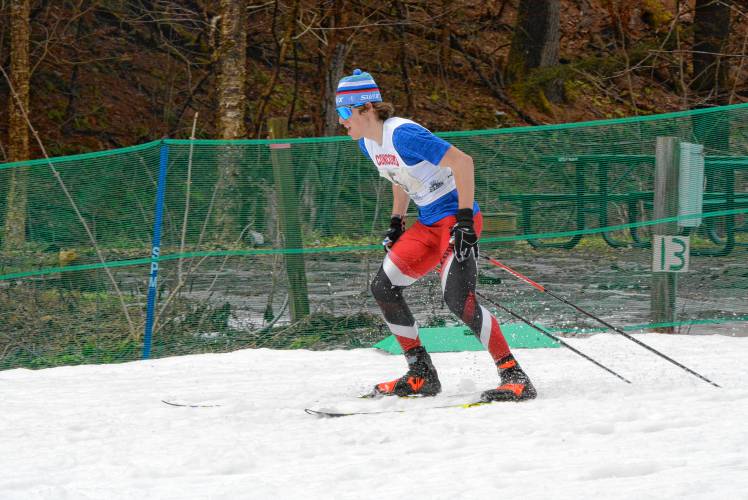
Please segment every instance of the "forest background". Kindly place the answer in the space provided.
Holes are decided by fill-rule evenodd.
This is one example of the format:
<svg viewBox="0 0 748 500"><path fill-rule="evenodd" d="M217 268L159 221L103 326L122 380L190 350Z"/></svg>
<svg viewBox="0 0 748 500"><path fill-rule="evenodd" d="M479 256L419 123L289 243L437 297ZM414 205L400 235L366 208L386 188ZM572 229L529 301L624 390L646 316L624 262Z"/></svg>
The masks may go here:
<svg viewBox="0 0 748 500"><path fill-rule="evenodd" d="M745 1L709 0L520 0L454 1L390 0L386 1L306 0L251 2L232 0L180 1L155 0L0 0L0 65L6 73L0 80L0 162L41 157L41 152L18 108L18 100L29 109L29 116L50 157L133 145L164 137L189 138L194 114L199 113L196 138L266 138L268 117L286 117L291 137L342 135L332 104L336 81L356 68L371 72L400 115L414 118L434 131L481 129L642 115L748 101L748 7ZM19 99L11 99L8 77Z"/></svg>
<svg viewBox="0 0 748 500"><path fill-rule="evenodd" d="M357 67L371 72L401 116L412 117L434 131L482 129L632 116L748 101L748 8L745 0L497 0L482 2L399 0L380 2L337 0L275 0L262 3L228 0L174 2L167 0L0 0L0 99L0 163L124 147L163 138L195 137L225 139L266 138L273 117L278 136L303 137L342 135L333 103L337 81ZM17 167L0 186L4 217L1 247L6 250L22 249L27 242L28 171ZM216 216L230 226L235 207L218 206ZM240 174L228 164L224 175L233 182ZM216 198L230 199L233 186Z"/></svg>

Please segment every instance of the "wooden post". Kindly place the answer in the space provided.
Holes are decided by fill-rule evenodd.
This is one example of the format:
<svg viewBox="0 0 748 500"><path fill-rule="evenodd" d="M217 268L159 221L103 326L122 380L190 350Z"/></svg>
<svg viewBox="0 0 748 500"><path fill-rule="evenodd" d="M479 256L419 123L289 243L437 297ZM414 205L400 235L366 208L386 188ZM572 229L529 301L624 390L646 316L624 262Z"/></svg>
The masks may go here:
<svg viewBox="0 0 748 500"><path fill-rule="evenodd" d="M287 249L303 249L303 243L298 204L298 197L296 193L294 173L291 151L291 144L270 144L274 176L278 200L283 247ZM297 321L309 314L309 303L304 258L302 253L284 254L289 285L289 296L290 312L292 321ZM287 118L270 118L267 123L271 139L278 139L288 137Z"/></svg>
<svg viewBox="0 0 748 500"><path fill-rule="evenodd" d="M654 219L662 219L676 216L678 209L678 183L680 152L680 142L678 138L672 137L658 137L656 145L655 183L654 202ZM651 300L651 315L653 323L671 323L675 321L676 313L676 294L677 274L673 272L652 272ZM677 235L678 229L677 221L655 224L653 235ZM661 333L674 333L674 327L670 326L655 329Z"/></svg>

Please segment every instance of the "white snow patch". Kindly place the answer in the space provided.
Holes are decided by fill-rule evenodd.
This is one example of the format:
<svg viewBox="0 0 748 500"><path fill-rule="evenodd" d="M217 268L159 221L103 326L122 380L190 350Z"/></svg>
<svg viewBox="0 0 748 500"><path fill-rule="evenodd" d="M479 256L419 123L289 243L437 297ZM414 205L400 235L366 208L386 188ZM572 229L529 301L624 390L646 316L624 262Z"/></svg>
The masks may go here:
<svg viewBox="0 0 748 500"><path fill-rule="evenodd" d="M156 498L161 499L246 498L269 499L481 499L485 498L554 499L604 498L609 499L748 499L748 388L746 371L748 337L648 335L636 337L724 386L718 390L621 337L600 334L589 339L568 339L569 343L632 380L629 386L565 349L515 350L516 355L539 389L538 400L465 409L427 409L431 405L456 401L496 385L498 378L486 352L433 354L445 393L437 398L360 400L355 398L377 382L391 379L405 371L404 359L368 349L329 352L254 350L153 360L114 365L67 367L35 371L19 369L0 373L0 499ZM303 412L306 407L338 409L415 409L405 412L320 420ZM199 408L171 407L161 401L167 399L220 406Z"/></svg>

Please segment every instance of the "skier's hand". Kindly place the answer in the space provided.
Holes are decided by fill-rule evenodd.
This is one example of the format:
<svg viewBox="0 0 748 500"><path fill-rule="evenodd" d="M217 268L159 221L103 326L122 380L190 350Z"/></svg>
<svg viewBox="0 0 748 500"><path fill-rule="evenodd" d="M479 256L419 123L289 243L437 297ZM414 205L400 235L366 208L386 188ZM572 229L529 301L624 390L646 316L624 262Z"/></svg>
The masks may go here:
<svg viewBox="0 0 748 500"><path fill-rule="evenodd" d="M404 217L397 216L393 216L390 222L390 226L382 242L385 252L389 252L389 251L394 244L405 231L405 224Z"/></svg>
<svg viewBox="0 0 748 500"><path fill-rule="evenodd" d="M471 257L478 259L479 254L478 241L478 237L473 225L473 213L472 209L459 209L457 215L457 223L451 228L451 238L450 243L453 245L454 255L458 262L462 262Z"/></svg>

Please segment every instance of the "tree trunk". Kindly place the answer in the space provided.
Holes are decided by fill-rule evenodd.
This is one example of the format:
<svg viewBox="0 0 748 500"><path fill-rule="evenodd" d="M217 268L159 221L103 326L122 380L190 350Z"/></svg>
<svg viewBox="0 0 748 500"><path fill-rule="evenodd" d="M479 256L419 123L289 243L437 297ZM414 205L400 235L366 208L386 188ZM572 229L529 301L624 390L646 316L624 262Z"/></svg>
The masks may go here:
<svg viewBox="0 0 748 500"><path fill-rule="evenodd" d="M725 104L727 99L727 79L729 67L729 58L722 57L730 32L730 7L729 2L713 0L696 0L694 22L693 65L693 79L690 87L703 98L712 100L718 104Z"/></svg>
<svg viewBox="0 0 748 500"><path fill-rule="evenodd" d="M220 0L221 32L219 55L217 130L220 139L232 140L246 137L245 112L246 50L247 46L246 7L242 0ZM239 192L240 174L240 151L233 151L229 148L225 148L218 157L219 162L214 213L216 233L220 241L226 243L236 240L240 233L238 221L241 205L241 197Z"/></svg>
<svg viewBox="0 0 748 500"><path fill-rule="evenodd" d="M722 56L730 31L730 9L729 2L713 0L696 0L694 22L694 37L692 61L693 65L693 77L690 88L700 97L694 107L698 108L706 105L708 100L713 104L726 104L728 97L727 88L728 58ZM730 148L730 122L729 115L712 117L707 115L696 115L691 118L696 142L704 145L705 150L713 154L728 155ZM705 174L705 187L707 191L718 191L727 189L733 178L734 171L726 169L709 169ZM721 225L723 218L712 218L707 224Z"/></svg>
<svg viewBox="0 0 748 500"><path fill-rule="evenodd" d="M559 59L560 13L560 0L520 0L515 28L509 55L506 74L508 83L523 81L533 69L550 67L558 65ZM553 102L561 102L563 98L563 88L561 82L557 80L553 80L545 86L544 91L546 97Z"/></svg>
<svg viewBox="0 0 748 500"><path fill-rule="evenodd" d="M220 4L221 14L221 35L218 86L218 134L221 139L237 139L246 137L245 116L246 50L247 46L246 8L244 2L240 0L221 0Z"/></svg>
<svg viewBox="0 0 748 500"><path fill-rule="evenodd" d="M10 13L11 31L10 79L13 87L8 99L9 126L8 161L21 161L29 159L29 136L27 123L22 110L28 111L29 103L29 88L30 0L12 0ZM7 250L19 249L25 244L27 201L27 167L12 169L8 190L4 228L3 247Z"/></svg>
<svg viewBox="0 0 748 500"><path fill-rule="evenodd" d="M335 94L338 82L344 74L345 64L350 48L347 40L343 38L344 30L334 29L345 25L347 21L346 8L344 0L335 0L332 7L333 11L329 15L330 21L327 26L330 30L330 34L325 52L324 93L322 104L323 128L323 136L330 136L339 135L339 125L335 105Z"/></svg>
<svg viewBox="0 0 748 500"><path fill-rule="evenodd" d="M255 116L255 126L254 133L257 138L261 138L262 128L265 118L265 114L269 104L271 96L276 89L276 85L280 77L280 72L286 58L289 48L295 44L292 36L295 31L296 23L298 18L300 6L300 0L294 0L292 4L290 14L287 18L286 26L282 37L277 47L277 55L275 65L270 79L268 82L264 91L258 100L258 109Z"/></svg>
<svg viewBox="0 0 748 500"><path fill-rule="evenodd" d="M340 135L340 127L335 105L335 95L338 82L343 75L345 62L349 48L347 44L343 43L336 43L328 60L327 70L325 73L325 93L322 104L324 120L324 125L323 136L331 136Z"/></svg>
<svg viewBox="0 0 748 500"><path fill-rule="evenodd" d="M406 98L406 104L405 117L413 117L415 110L415 102L412 88L412 84L409 72L409 62L407 40L404 24L409 22L409 15L408 11L401 0L394 0L394 4L400 23L396 26L399 42L399 55L403 88Z"/></svg>

